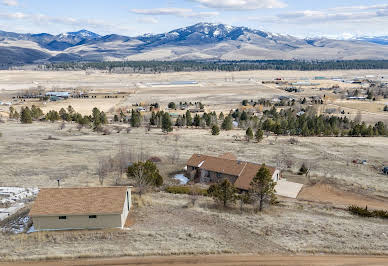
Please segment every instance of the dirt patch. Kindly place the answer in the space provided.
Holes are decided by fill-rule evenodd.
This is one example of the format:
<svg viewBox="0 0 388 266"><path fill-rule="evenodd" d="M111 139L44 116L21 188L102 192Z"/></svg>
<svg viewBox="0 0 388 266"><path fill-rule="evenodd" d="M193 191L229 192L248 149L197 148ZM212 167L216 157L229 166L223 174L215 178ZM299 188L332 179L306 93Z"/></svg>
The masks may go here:
<svg viewBox="0 0 388 266"><path fill-rule="evenodd" d="M362 207L368 206L368 208L377 209L383 209L388 210L388 200L379 199L365 196L360 194L344 191L333 186L328 184L318 184L311 186L306 186L302 189L297 198L300 200L305 200L318 202L325 203L329 203L333 204L337 206L345 206L354 205Z"/></svg>
<svg viewBox="0 0 388 266"><path fill-rule="evenodd" d="M24 262L9 264L8 265L20 266L27 265L31 266L46 265L54 266L75 265L81 265L85 266L92 265L137 265L141 266L143 265L166 266L172 265L201 266L209 265L218 266L223 266L258 265L267 265L276 266L285 265L298 266L317 265L322 266L351 265L355 266L374 265L379 265L383 266L388 264L388 257L348 256L274 256L240 255L217 255L213 256L179 256L157 257L139 258L129 257L105 259L82 259L69 261L69 260L54 261ZM0 265L6 265L1 263L0 263Z"/></svg>

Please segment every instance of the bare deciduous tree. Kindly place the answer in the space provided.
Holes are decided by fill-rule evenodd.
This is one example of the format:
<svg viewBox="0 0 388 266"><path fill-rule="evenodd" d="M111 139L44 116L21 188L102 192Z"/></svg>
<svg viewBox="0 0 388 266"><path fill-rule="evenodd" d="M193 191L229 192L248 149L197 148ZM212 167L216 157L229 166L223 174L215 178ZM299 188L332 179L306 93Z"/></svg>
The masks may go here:
<svg viewBox="0 0 388 266"><path fill-rule="evenodd" d="M100 159L98 163L97 172L99 179L100 184L103 185L104 181L108 174L110 169L110 164L108 160L104 158L102 159Z"/></svg>

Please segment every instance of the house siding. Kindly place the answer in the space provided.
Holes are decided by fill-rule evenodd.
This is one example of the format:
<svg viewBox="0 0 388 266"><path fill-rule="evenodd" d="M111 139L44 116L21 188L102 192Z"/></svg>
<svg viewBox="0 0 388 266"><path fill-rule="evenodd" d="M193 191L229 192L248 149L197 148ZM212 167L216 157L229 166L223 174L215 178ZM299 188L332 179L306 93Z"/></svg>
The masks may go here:
<svg viewBox="0 0 388 266"><path fill-rule="evenodd" d="M113 214L111 215L95 215L98 217L94 219L90 219L88 215L72 215L66 216L66 220L60 220L58 216L41 216L33 217L33 223L35 230L53 230L76 229L92 229L111 228L115 228L122 227L122 223L121 214Z"/></svg>
<svg viewBox="0 0 388 266"><path fill-rule="evenodd" d="M115 228L123 228L127 218L129 212L132 206L131 195L131 190L132 189L128 188L125 194L125 199L123 207L122 212L117 214L100 214L96 213L92 214L76 215L68 215L64 214L60 216L66 216L66 219L59 219L59 216L35 216L31 217L33 221L33 223L35 230L55 230L78 229L92 229ZM96 218L89 218L90 215L96 215Z"/></svg>

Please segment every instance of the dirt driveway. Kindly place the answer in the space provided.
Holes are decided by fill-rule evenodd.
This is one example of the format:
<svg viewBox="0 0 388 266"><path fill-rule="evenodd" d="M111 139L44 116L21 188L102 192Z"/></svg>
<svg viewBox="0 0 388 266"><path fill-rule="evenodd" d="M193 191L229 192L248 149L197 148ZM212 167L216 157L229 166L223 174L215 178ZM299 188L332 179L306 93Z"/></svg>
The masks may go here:
<svg viewBox="0 0 388 266"><path fill-rule="evenodd" d="M388 200L369 197L356 193L352 192L344 191L337 188L328 184L317 184L313 186L304 186L300 192L297 198L300 200L305 200L326 203L330 203L336 206L347 207L351 205L355 205L361 207L369 206L367 208L377 209L381 209L388 210Z"/></svg>
<svg viewBox="0 0 388 266"><path fill-rule="evenodd" d="M317 265L321 266L346 265L358 266L371 265L379 266L388 265L388 257L347 256L275 256L239 255L217 255L215 256L189 256L155 257L129 257L105 259L86 259L72 260L28 262L5 264L0 262L0 265L29 266L49 266L59 266L80 265L84 266L91 265L108 265L112 266L117 265L152 265L157 266L180 265L191 265L200 266L204 265L223 266L234 265L232 266L245 265L268 265L275 266L285 265L298 266Z"/></svg>

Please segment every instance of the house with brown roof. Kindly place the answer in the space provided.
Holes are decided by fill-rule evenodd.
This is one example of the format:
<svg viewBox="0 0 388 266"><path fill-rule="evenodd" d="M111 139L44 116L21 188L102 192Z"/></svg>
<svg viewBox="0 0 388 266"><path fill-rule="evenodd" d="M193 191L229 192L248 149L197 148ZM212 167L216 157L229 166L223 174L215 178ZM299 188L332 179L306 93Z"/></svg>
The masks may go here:
<svg viewBox="0 0 388 266"><path fill-rule="evenodd" d="M238 189L246 191L250 189L250 184L253 179L262 165L238 160L234 156L229 153L218 157L198 154L194 154L187 162L187 173L190 178L196 182L205 183L215 183L226 178ZM272 178L275 182L279 181L281 177L280 171L273 167L265 166L271 171Z"/></svg>
<svg viewBox="0 0 388 266"><path fill-rule="evenodd" d="M83 229L122 228L123 228L129 212L131 208L131 189L128 187L89 187L87 188L47 188L41 189L30 211L29 215L32 219L35 230L60 230Z"/></svg>

